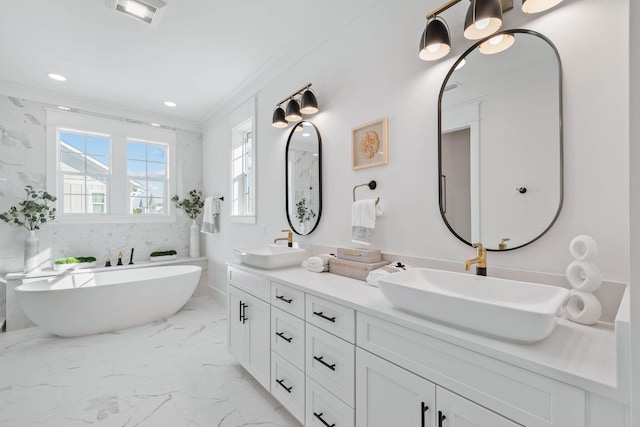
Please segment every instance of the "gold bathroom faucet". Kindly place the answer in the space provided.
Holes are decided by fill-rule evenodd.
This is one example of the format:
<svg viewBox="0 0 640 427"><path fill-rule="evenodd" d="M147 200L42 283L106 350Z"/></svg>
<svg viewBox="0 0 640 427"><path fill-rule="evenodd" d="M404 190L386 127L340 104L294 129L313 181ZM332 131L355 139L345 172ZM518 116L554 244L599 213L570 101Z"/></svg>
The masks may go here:
<svg viewBox="0 0 640 427"><path fill-rule="evenodd" d="M476 248L476 257L465 261L465 271L469 270L471 265L474 264L476 265L476 274L479 275L486 276L486 250L481 243L473 243L472 247Z"/></svg>
<svg viewBox="0 0 640 427"><path fill-rule="evenodd" d="M293 245L293 234L291 230L282 230L280 231L288 233L287 236L288 237L283 237L274 239L274 244L280 241L286 240L287 241L287 245L288 247L292 247Z"/></svg>

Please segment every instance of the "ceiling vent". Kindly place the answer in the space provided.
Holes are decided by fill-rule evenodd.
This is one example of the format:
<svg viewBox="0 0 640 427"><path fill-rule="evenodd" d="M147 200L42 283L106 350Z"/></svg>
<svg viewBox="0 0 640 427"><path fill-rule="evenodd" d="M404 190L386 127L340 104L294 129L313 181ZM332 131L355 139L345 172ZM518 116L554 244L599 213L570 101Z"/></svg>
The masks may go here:
<svg viewBox="0 0 640 427"><path fill-rule="evenodd" d="M149 24L156 24L160 16L162 8L167 4L161 0L106 0L106 4L108 8L112 9L134 18L145 22Z"/></svg>

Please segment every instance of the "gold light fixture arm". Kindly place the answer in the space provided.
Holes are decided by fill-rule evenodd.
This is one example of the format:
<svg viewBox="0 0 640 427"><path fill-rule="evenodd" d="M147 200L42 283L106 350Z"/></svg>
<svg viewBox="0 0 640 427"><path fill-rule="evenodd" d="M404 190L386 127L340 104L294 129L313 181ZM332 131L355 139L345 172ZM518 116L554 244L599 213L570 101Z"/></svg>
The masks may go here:
<svg viewBox="0 0 640 427"><path fill-rule="evenodd" d="M304 91L312 86L312 84L310 83L304 86L300 89L276 104L276 105L280 105L291 99L292 99L297 95L301 94ZM457 0L459 1L461 0Z"/></svg>

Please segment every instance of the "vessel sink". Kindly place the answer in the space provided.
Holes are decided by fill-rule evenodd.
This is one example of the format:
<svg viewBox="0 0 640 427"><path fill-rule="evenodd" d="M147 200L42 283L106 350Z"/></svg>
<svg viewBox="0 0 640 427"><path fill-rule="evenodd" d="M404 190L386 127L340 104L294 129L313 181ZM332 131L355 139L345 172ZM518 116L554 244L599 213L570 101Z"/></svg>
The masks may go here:
<svg viewBox="0 0 640 427"><path fill-rule="evenodd" d="M392 274L379 280L379 286L385 298L397 307L431 319L457 327L508 340L526 343L538 341L548 336L557 325L557 313L570 293L567 289L553 286L423 268L416 268Z"/></svg>
<svg viewBox="0 0 640 427"><path fill-rule="evenodd" d="M244 264L254 267L265 269L273 269L300 265L305 258L306 249L294 248L272 244L273 245L266 245L237 248L234 249L236 257Z"/></svg>

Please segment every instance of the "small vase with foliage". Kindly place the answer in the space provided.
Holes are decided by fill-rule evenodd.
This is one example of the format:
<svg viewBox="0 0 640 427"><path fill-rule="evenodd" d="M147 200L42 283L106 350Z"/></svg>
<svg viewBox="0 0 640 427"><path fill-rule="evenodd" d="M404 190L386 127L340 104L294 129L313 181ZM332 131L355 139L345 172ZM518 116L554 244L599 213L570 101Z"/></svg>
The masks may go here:
<svg viewBox="0 0 640 427"><path fill-rule="evenodd" d="M301 200L296 203L296 216L301 224L302 227L304 228L307 222L314 218L315 218L316 214L313 210L307 207L306 202L306 198L302 198Z"/></svg>
<svg viewBox="0 0 640 427"><path fill-rule="evenodd" d="M190 257L195 258L200 257L199 228L196 222L196 219L201 212L204 206L204 199L201 191L197 191L194 189L189 192L189 198L185 198L180 202L177 194L171 199L177 208L184 209L187 214L192 221L190 229Z"/></svg>
<svg viewBox="0 0 640 427"><path fill-rule="evenodd" d="M56 197L43 190L34 190L32 186L25 186L26 199L18 204L18 207L12 205L7 212L0 213L0 219L7 223L17 226L26 228L30 233L25 242L25 272L30 272L35 270L39 267L40 263L38 259L39 249L39 239L35 234L35 230L39 230L41 225L55 219L56 211L55 205Z"/></svg>

